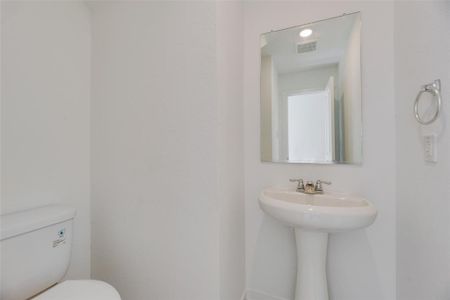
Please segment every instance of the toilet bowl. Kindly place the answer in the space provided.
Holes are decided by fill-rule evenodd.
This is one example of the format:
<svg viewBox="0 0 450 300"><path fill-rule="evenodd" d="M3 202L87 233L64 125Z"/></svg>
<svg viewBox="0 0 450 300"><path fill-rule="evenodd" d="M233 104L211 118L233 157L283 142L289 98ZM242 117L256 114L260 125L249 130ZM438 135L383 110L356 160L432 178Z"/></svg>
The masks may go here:
<svg viewBox="0 0 450 300"><path fill-rule="evenodd" d="M106 300L120 300L120 297L117 291L110 285L104 282L95 280L67 280L53 287L31 299L34 300Z"/></svg>
<svg viewBox="0 0 450 300"><path fill-rule="evenodd" d="M2 253L0 263L1 270L0 283L0 300L22 300L26 299L39 300L120 300L119 293L110 285L104 282L96 280L63 280L70 263L72 245L73 223L76 213L72 207L58 205L50 205L42 207L3 215L0 215L0 253Z"/></svg>

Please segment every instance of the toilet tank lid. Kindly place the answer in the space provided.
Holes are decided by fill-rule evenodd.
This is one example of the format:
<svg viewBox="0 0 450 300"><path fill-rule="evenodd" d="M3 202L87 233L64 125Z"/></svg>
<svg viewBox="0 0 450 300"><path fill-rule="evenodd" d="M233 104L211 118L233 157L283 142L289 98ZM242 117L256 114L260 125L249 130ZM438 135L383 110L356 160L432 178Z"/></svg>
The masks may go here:
<svg viewBox="0 0 450 300"><path fill-rule="evenodd" d="M52 204L54 205L49 205L25 210L6 214L0 215L0 241L19 235L52 225L66 221L74 218L76 214L76 210L69 206Z"/></svg>

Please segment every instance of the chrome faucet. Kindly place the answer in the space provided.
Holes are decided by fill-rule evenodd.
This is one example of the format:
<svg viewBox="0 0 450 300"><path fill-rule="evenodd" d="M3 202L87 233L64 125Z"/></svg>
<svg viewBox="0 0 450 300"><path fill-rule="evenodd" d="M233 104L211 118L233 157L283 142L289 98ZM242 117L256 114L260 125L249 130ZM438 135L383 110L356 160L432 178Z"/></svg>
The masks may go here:
<svg viewBox="0 0 450 300"><path fill-rule="evenodd" d="M296 191L299 192L307 194L318 194L323 193L323 189L322 184L326 184L329 185L332 183L328 181L318 180L317 180L314 185L313 181L307 181L305 184L303 179L289 179L290 182L298 182L297 186Z"/></svg>
<svg viewBox="0 0 450 300"><path fill-rule="evenodd" d="M289 179L290 182L298 182L296 190L298 192L303 192L305 191L304 186L304 184L303 179Z"/></svg>

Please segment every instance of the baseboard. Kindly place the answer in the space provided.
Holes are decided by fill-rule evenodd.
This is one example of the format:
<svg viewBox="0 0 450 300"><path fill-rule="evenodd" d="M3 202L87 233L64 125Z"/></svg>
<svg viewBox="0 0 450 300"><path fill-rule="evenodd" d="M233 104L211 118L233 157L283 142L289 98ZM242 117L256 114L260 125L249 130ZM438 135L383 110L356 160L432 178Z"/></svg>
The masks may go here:
<svg viewBox="0 0 450 300"><path fill-rule="evenodd" d="M241 298L241 300L289 300L284 298L283 298L273 295L266 293L266 292L249 289L247 289L243 294Z"/></svg>

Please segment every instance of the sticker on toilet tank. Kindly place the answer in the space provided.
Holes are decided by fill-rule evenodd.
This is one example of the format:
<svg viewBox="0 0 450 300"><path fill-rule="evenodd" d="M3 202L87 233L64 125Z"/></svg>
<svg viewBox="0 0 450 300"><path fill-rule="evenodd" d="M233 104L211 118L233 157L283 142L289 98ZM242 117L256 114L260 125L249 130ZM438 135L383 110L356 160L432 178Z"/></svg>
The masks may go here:
<svg viewBox="0 0 450 300"><path fill-rule="evenodd" d="M65 228L61 228L57 233L58 238L57 239L53 241L53 248L57 247L63 244L65 244Z"/></svg>

